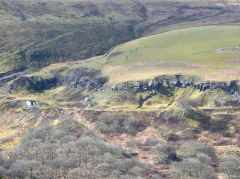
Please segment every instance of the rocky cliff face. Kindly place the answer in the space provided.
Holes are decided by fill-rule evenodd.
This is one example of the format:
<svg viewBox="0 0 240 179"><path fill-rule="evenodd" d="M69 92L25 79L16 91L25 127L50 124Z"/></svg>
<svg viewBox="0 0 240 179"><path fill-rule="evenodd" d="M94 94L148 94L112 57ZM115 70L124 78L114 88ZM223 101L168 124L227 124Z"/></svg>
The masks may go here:
<svg viewBox="0 0 240 179"><path fill-rule="evenodd" d="M65 74L61 74L60 71L53 71L51 72L51 76L47 78L45 78L41 76L33 76L29 77L25 76L22 76L18 78L12 83L8 86L8 92L21 88L27 89L27 90L39 92L40 91L48 90L55 87L64 86L75 89L76 90L81 90L86 89L90 91L96 90L102 88L105 83L107 83L108 79L107 77L103 77L100 75L100 71L94 70L89 70L85 68L81 68L83 69L74 69L70 70Z"/></svg>
<svg viewBox="0 0 240 179"><path fill-rule="evenodd" d="M18 69L17 69L10 71L6 73L1 73L0 76L0 87L4 86L7 83L19 77L21 77L27 74L31 73L31 71L25 68L20 68Z"/></svg>
<svg viewBox="0 0 240 179"><path fill-rule="evenodd" d="M235 101L240 101L240 82L238 81L223 82L205 81L205 82L196 77L179 75L169 76L163 75L150 80L134 81L130 81L118 84L114 86L108 83L108 77L102 76L101 71L95 70L90 70L86 68L75 68L69 69L65 72L61 72L64 69L52 70L47 78L39 75L26 76L22 75L26 72L20 72L9 76L9 81L13 77L14 81L8 85L7 92L12 93L18 89L27 89L25 90L40 92L54 88L64 86L69 89L73 89L76 93L78 92L86 91L88 96L93 96L90 98L94 98L93 92L102 92L110 90L118 97L119 92L123 92L125 91L134 93L149 92L148 96L143 97L143 101L147 100L161 91L167 96L172 96L172 91L176 88L185 88L190 87L197 90L201 91L220 89L230 96L232 96ZM1 78L0 82L4 80L6 78Z"/></svg>
<svg viewBox="0 0 240 179"><path fill-rule="evenodd" d="M121 91L130 90L136 92L141 92L154 90L158 90L163 87L166 88L182 88L191 87L198 90L203 91L210 89L214 90L215 89L220 89L224 91L226 93L232 96L236 101L240 101L240 81L234 80L236 81L225 82L221 82L209 81L203 82L199 79L195 77L191 77L179 75L174 75L176 76L161 76L150 80L131 82L127 82L119 84L118 84L111 89L114 91Z"/></svg>

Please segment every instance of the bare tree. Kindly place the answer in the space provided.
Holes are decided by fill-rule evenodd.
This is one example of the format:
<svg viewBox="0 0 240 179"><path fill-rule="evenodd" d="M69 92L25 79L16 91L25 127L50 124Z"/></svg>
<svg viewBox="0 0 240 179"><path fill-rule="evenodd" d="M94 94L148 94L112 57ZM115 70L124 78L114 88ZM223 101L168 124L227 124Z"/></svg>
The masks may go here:
<svg viewBox="0 0 240 179"><path fill-rule="evenodd" d="M152 152L153 154L153 159L156 164L167 164L177 159L176 149L171 145L167 144L157 144L154 148Z"/></svg>
<svg viewBox="0 0 240 179"><path fill-rule="evenodd" d="M128 160L128 158L133 158L135 157L124 153L123 149L120 146L108 143L90 131L79 133L77 121L69 122L69 120L59 126L49 128L47 125L42 125L36 128L31 129L23 139L18 147L5 152L7 157L0 156L0 179L2 174L5 176L12 178L33 178L46 179L69 178L98 178L95 176L104 177L111 177L113 170L115 175L117 173L120 174L118 178L126 174L132 177L137 173L144 173L144 176L147 176L147 169L141 166L142 164L136 160ZM134 131L139 127L137 119L129 119L121 124L125 130ZM104 119L104 125L111 126L115 129L119 124L112 123L115 119L111 117L108 121ZM120 162L122 163L121 167L117 164ZM45 126L49 130L45 131ZM126 172L131 170L131 174ZM124 172L121 171L123 166Z"/></svg>
<svg viewBox="0 0 240 179"><path fill-rule="evenodd" d="M181 97L177 100L178 107L179 106L182 110L182 118L186 117L185 116L185 111L189 108L190 104L189 106L189 99L188 101L187 97L183 96Z"/></svg>
<svg viewBox="0 0 240 179"><path fill-rule="evenodd" d="M215 156L215 152L213 148L210 144L194 141L185 141L180 147L178 152L180 157L185 158L197 158L197 156L201 154L205 154L209 156L209 157L213 157Z"/></svg>
<svg viewBox="0 0 240 179"><path fill-rule="evenodd" d="M17 160L16 162L11 165L10 170L10 176L18 178L25 178L23 177L27 176L28 166L28 164L24 161Z"/></svg>
<svg viewBox="0 0 240 179"><path fill-rule="evenodd" d="M226 101L226 97L219 97L219 98L218 102L219 101L222 107L223 106L225 105L227 100Z"/></svg>
<svg viewBox="0 0 240 179"><path fill-rule="evenodd" d="M227 155L225 156L221 159L221 161L219 167L220 171L221 171L227 175L228 179L233 179L231 178L236 177L240 175L239 169L240 165L239 158L236 156L231 155Z"/></svg>
<svg viewBox="0 0 240 179"><path fill-rule="evenodd" d="M212 167L208 165L203 164L199 161L197 159L189 158L190 159L186 159L180 162L177 162L173 164L169 171L169 178L174 179L194 179L198 178L211 179L216 179L216 175Z"/></svg>
<svg viewBox="0 0 240 179"><path fill-rule="evenodd" d="M74 168L76 169L72 169L69 173L69 178L73 179L86 178L88 177L89 173L85 170L81 168Z"/></svg>
<svg viewBox="0 0 240 179"><path fill-rule="evenodd" d="M141 108L143 106L144 100L142 95L140 95L138 102L138 107L136 108Z"/></svg>
<svg viewBox="0 0 240 179"><path fill-rule="evenodd" d="M0 167L0 179L3 179L5 177L3 176L7 174L7 170L1 166Z"/></svg>

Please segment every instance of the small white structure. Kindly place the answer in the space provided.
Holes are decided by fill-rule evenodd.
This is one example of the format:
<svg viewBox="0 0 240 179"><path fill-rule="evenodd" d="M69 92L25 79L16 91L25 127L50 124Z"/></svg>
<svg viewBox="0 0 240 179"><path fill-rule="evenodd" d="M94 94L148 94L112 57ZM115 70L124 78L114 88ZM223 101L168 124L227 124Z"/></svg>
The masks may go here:
<svg viewBox="0 0 240 179"><path fill-rule="evenodd" d="M33 100L28 100L27 99L26 104L28 107L35 106L37 105L37 102Z"/></svg>

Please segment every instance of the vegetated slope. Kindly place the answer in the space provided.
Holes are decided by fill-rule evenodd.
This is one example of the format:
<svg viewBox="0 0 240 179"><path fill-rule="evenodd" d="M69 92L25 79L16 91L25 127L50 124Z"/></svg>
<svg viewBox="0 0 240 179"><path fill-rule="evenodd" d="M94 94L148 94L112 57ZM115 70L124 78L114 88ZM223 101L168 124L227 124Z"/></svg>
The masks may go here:
<svg viewBox="0 0 240 179"><path fill-rule="evenodd" d="M149 34L179 28L203 25L216 24L235 24L239 22L238 16L239 12L238 3L233 3L230 1L188 1L182 0L170 1L160 0L161 1L152 0L148 1L144 0L134 1L130 0L118 1L112 1L106 0L100 1L94 0L90 1L82 0L73 0L69 1L65 0L39 1L28 0L24 1L10 0L2 0L0 3L0 48L1 72L6 72L24 66L36 69L58 62L70 61L82 59L97 55L103 54L115 45Z"/></svg>
<svg viewBox="0 0 240 179"><path fill-rule="evenodd" d="M231 177L239 176L238 163L240 152L239 144L240 118L240 87L237 75L233 77L227 73L224 80L217 75L223 71L238 70L237 64L239 53L239 26L209 26L177 30L132 41L118 46L102 57L74 62L56 63L44 68L38 72L32 73L25 71L25 73L18 72L14 79L11 74L5 74L1 77L0 98L0 149L4 151L0 157L0 176L21 177L29 176L58 178L62 176L72 178L76 175L91 178L119 178L123 177L162 178L195 178L199 175L203 178L215 178L225 172L224 163L225 158L231 159ZM206 73L200 73L203 68ZM94 131L89 133L88 129ZM217 81L208 81L213 79Z"/></svg>
<svg viewBox="0 0 240 179"><path fill-rule="evenodd" d="M126 4L122 3L117 4L113 4L103 1L90 2L81 0L77 1L16 1L1 1L1 25L1 30L0 34L1 40L1 62L6 65L2 69L4 72L6 66L12 68L23 65L37 69L55 62L80 59L101 54L116 44L133 39L135 37L132 25L142 19L138 15L138 9L131 1Z"/></svg>
<svg viewBox="0 0 240 179"><path fill-rule="evenodd" d="M103 57L94 61L87 62L82 64L87 66L101 69L105 75L110 77L110 81L116 83L124 81L135 80L149 79L159 75L166 75L183 74L196 76L204 80L222 81L235 80L239 79L240 47L240 26L204 26L172 31L139 39L120 45L115 48Z"/></svg>
<svg viewBox="0 0 240 179"><path fill-rule="evenodd" d="M90 106L91 109L101 108L101 106L108 109L114 107L119 108L124 107L124 103L119 99L122 94L116 91L121 90L140 92L156 90L160 90L167 98L162 98L162 102L153 101L152 109L157 109L154 103L163 103L162 105L167 106L174 102L178 94L171 89L164 89L172 85L174 88L185 87L190 87L196 90L204 91L208 89L219 89L230 95L232 100L239 100L239 81L239 68L240 48L239 44L240 26L205 26L172 31L135 40L118 46L104 56L93 59L71 63L62 63L54 64L44 68L40 71L35 73L25 75L25 73L15 76L15 78L5 82L6 76L2 81L3 91L13 94L28 96L31 92L31 99L38 100L48 103L55 106L76 105L83 109ZM139 94L129 94L126 94L126 108L135 109L137 106ZM155 99L153 93L149 100ZM8 101L5 95L3 101ZM170 99L172 95L174 96L172 100Z"/></svg>

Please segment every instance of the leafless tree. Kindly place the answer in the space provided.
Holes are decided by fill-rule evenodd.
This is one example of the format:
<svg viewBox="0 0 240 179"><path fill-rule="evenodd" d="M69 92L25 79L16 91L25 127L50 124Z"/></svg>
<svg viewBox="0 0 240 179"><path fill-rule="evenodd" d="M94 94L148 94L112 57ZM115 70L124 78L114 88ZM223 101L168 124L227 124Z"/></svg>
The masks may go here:
<svg viewBox="0 0 240 179"><path fill-rule="evenodd" d="M227 175L228 179L233 179L231 178L236 177L240 176L240 172L239 170L240 164L239 160L240 160L237 156L229 155L225 155L227 156L224 156L221 160L219 167L220 171L221 171Z"/></svg>
<svg viewBox="0 0 240 179"><path fill-rule="evenodd" d="M183 96L181 97L177 100L178 107L179 106L182 110L182 118L186 117L185 116L185 111L189 108L190 104L189 106L189 99L188 101L187 97Z"/></svg>
<svg viewBox="0 0 240 179"><path fill-rule="evenodd" d="M212 167L208 165L202 163L196 159L190 158L189 158L179 162L177 162L173 164L169 171L169 178L174 179L187 179L185 178L192 179L200 178L209 179L216 179L216 175Z"/></svg>

